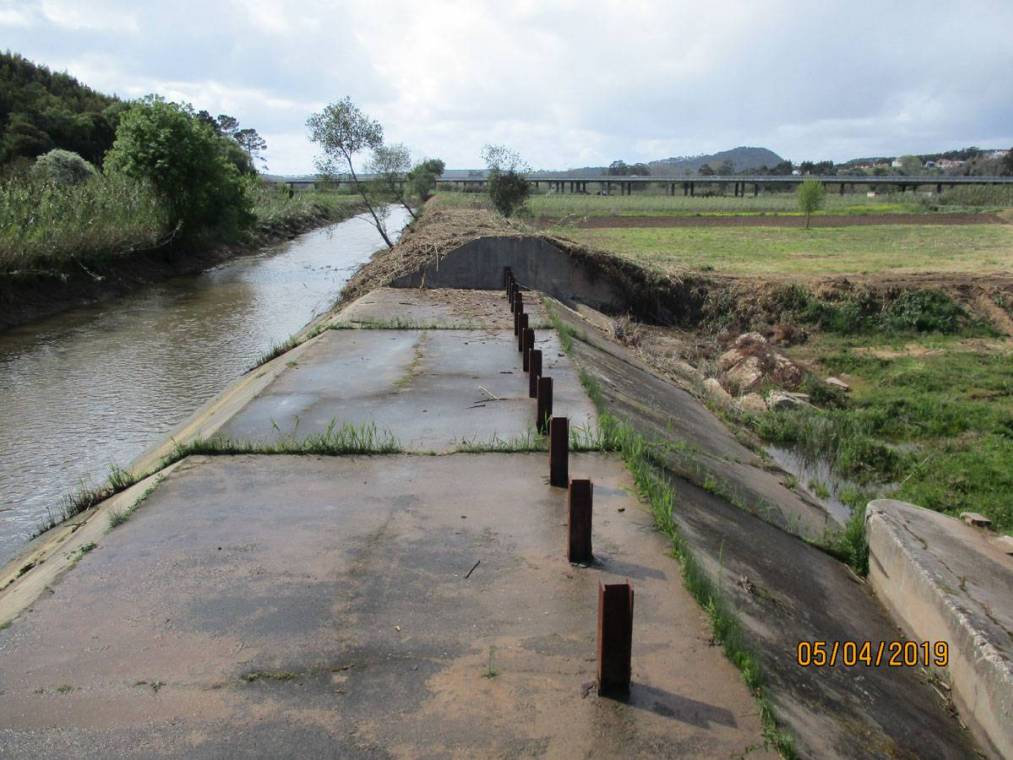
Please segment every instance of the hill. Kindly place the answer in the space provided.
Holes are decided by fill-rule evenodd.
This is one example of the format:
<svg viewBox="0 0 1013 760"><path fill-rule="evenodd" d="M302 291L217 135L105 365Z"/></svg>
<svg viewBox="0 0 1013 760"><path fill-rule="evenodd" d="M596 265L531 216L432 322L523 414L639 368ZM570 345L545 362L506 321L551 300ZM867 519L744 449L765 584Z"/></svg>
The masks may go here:
<svg viewBox="0 0 1013 760"><path fill-rule="evenodd" d="M20 55L9 51L0 53L0 165L31 159L54 148L61 148L75 152L94 164L100 164L103 156L113 143L117 114L125 105L116 98L100 93L82 84L69 74L52 72L47 67L35 64Z"/></svg>
<svg viewBox="0 0 1013 760"><path fill-rule="evenodd" d="M734 173L765 167L772 169L784 161L778 154L766 148L742 146L712 154L703 154L694 156L674 157L650 161L648 165L653 176L682 176L695 173L706 164L717 170L726 160L732 164ZM537 173L546 176L562 176L584 178L596 178L608 173L608 166L589 166L569 169L564 171L541 171Z"/></svg>
<svg viewBox="0 0 1013 760"><path fill-rule="evenodd" d="M731 163L735 172L765 167L772 168L785 160L774 152L766 148L742 146L712 154L683 157L674 157L649 162L652 174L677 176L696 172L706 164L716 169L726 161Z"/></svg>

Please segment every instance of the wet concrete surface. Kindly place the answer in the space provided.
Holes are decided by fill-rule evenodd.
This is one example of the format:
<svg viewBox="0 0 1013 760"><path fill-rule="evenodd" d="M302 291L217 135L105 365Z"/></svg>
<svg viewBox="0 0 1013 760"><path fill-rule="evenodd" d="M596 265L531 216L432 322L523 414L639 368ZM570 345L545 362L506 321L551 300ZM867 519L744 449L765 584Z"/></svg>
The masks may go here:
<svg viewBox="0 0 1013 760"><path fill-rule="evenodd" d="M702 569L718 586L744 627L747 642L758 656L778 718L792 731L798 756L812 758L975 758L975 744L920 668L879 667L800 667L795 659L798 641L840 642L893 641L903 635L867 584L842 563L792 534L809 524L796 496L781 499L749 452L686 391L656 377L615 344L606 345L589 331L582 331L591 341L574 340L574 353L579 367L598 379L607 409L651 440L664 442L665 475L675 489L675 522ZM740 507L686 479L710 473L722 479L722 490L741 503ZM737 448L748 455L738 462Z"/></svg>
<svg viewBox="0 0 1013 760"><path fill-rule="evenodd" d="M332 324L367 326L378 323L423 327L513 330L513 323L505 293L500 291L445 288L429 289L384 287L373 290L342 308L331 321ZM545 310L536 294L524 291L525 311L529 316L529 326L537 329L549 326Z"/></svg>
<svg viewBox="0 0 1013 760"><path fill-rule="evenodd" d="M190 458L169 475L125 524L113 529L0 637L0 746L4 757L276 757L734 757L763 757L758 711L739 674L709 640L706 615L685 592L677 570L621 463L603 454L573 456L570 473L594 475L596 564L582 569L565 562L565 490L548 487L545 454L440 456ZM636 590L632 692L628 703L599 698L587 687L594 678L597 583L629 577Z"/></svg>
<svg viewBox="0 0 1013 760"><path fill-rule="evenodd" d="M528 397L528 382L512 330L386 330L344 329L326 331L298 360L221 428L221 434L236 441L272 441L321 433L333 424L375 425L379 432L390 432L406 449L444 451L467 442L511 441L534 433L536 403ZM597 416L568 357L562 351L555 331L540 330L536 332L536 347L543 351L543 375L553 377L554 415L569 417L571 427L593 427Z"/></svg>

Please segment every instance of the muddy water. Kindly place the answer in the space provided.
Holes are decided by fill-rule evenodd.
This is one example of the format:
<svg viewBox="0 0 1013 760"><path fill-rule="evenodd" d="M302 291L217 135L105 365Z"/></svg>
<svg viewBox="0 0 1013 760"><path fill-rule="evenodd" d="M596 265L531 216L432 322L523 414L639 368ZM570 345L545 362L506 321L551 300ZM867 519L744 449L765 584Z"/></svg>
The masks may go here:
<svg viewBox="0 0 1013 760"><path fill-rule="evenodd" d="M332 304L347 279L383 243L367 220L357 217L233 261L202 274L168 281L120 299L63 313L44 321L0 333L0 563L10 560L50 513L58 514L68 493L103 482L112 465L125 466L249 368L262 353L291 335ZM405 211L391 210L390 230L400 230L407 221Z"/></svg>

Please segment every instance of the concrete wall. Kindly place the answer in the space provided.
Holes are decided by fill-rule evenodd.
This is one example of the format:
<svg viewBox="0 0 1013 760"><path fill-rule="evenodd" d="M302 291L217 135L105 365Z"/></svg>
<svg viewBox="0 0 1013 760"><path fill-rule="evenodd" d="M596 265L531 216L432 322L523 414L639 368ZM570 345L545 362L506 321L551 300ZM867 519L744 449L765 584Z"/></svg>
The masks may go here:
<svg viewBox="0 0 1013 760"><path fill-rule="evenodd" d="M543 238L498 236L481 238L467 243L448 254L435 265L429 265L422 270L396 279L390 284L394 287L466 288L491 290L503 288L503 267L510 267L521 286L542 291L571 306L578 300L602 311L614 313L629 308L625 296L590 264L573 257Z"/></svg>
<svg viewBox="0 0 1013 760"><path fill-rule="evenodd" d="M949 646L949 678L955 703L965 723L994 758L1013 758L1013 675L1010 640L1013 605L1013 561L991 546L986 535L954 519L907 503L884 499L869 503L866 520L870 557L869 582L907 635L915 641L946 641Z"/></svg>

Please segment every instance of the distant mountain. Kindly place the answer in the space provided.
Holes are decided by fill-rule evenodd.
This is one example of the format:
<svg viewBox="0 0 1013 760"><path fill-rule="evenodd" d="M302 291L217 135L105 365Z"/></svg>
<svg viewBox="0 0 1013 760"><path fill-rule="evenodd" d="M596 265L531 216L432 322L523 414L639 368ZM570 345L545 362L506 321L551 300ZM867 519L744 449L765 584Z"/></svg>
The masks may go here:
<svg viewBox="0 0 1013 760"><path fill-rule="evenodd" d="M767 148L742 146L712 154L668 158L649 162L652 175L682 176L688 173L695 173L706 164L716 169L726 161L731 163L734 171L738 172L763 167L773 168L785 159Z"/></svg>
<svg viewBox="0 0 1013 760"><path fill-rule="evenodd" d="M727 160L733 165L733 171L737 172L764 167L773 168L783 161L782 157L766 148L744 146L711 154L703 154L695 156L674 157L650 161L648 165L653 176L683 176L696 173L705 163L716 170ZM545 176L562 176L582 178L595 178L607 174L608 166L589 166L569 169L564 171L540 171L536 173Z"/></svg>

